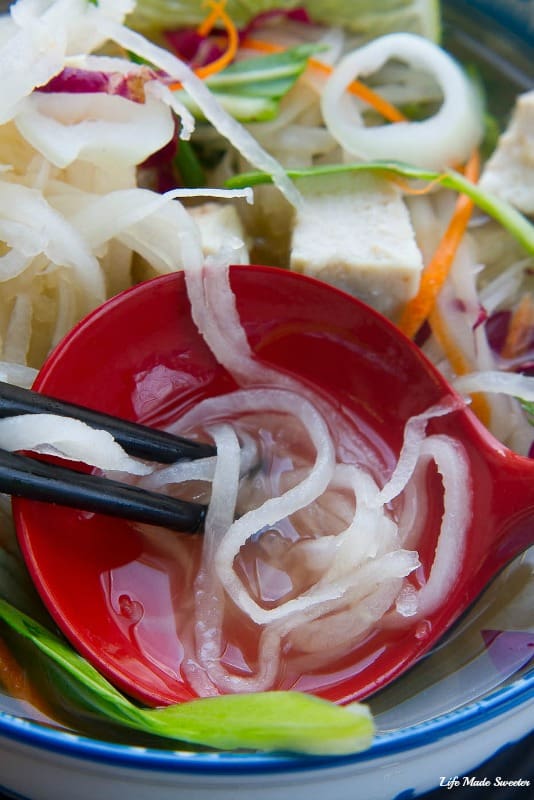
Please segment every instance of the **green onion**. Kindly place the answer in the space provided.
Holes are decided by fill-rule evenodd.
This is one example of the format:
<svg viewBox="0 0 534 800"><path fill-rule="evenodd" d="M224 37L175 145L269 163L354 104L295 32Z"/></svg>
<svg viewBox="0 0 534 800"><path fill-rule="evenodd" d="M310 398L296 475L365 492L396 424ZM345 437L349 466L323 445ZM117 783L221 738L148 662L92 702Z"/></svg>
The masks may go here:
<svg viewBox="0 0 534 800"><path fill-rule="evenodd" d="M76 700L84 709L99 713L111 722L157 736L212 748L230 750L275 750L324 755L355 753L371 745L374 730L372 719L366 706L354 703L346 707L337 706L327 701L296 691L277 691L205 698L157 709L140 708L119 692L94 668L59 637L0 598L0 619L48 658L51 663L53 676L62 694Z"/></svg>
<svg viewBox="0 0 534 800"><path fill-rule="evenodd" d="M190 142L181 139L178 144L176 155L173 161L174 165L179 173L183 186L188 188L201 187L206 186L206 181L203 169L195 151Z"/></svg>
<svg viewBox="0 0 534 800"><path fill-rule="evenodd" d="M348 164L332 164L300 169L287 169L288 178L299 180L351 173L364 172L372 172L415 180L440 183L443 187L467 195L483 211L496 220L515 237L528 253L534 255L534 226L527 218L511 205L493 194L482 189L454 170L448 170L442 173L418 168L408 164L390 161L373 161ZM268 173L250 172L234 176L225 182L226 188L241 188L272 183L272 178Z"/></svg>

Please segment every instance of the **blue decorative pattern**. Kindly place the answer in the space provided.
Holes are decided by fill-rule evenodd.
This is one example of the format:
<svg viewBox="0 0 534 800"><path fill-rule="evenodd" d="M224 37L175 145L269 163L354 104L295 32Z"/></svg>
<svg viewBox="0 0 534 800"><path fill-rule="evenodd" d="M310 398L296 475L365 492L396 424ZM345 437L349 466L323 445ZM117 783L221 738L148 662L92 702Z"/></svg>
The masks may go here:
<svg viewBox="0 0 534 800"><path fill-rule="evenodd" d="M412 800L415 796L416 798L416 794L414 789L407 789L402 792L396 796L393 800Z"/></svg>

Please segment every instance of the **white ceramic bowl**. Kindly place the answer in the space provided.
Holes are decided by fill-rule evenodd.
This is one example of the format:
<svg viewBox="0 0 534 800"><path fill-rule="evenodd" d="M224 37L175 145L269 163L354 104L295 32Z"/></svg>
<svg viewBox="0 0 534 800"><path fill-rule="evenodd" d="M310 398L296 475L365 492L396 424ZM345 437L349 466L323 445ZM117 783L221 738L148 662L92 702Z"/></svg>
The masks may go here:
<svg viewBox="0 0 534 800"><path fill-rule="evenodd" d="M397 800L418 796L459 776L471 776L478 765L531 732L534 718L534 667L530 667L534 642L532 616L534 549L502 573L449 638L406 675L370 700L379 731L369 751L350 757L296 757L280 754L209 753L159 749L111 743L76 735L15 716L0 709L0 790L8 797L36 800L84 800L124 798L136 800L235 800L253 797L257 800L313 800L327 796L329 800ZM501 23L525 34L528 26L505 15L517 9L533 16L527 4L489 3ZM446 3L454 23L459 21L457 45L469 49L469 24L462 26L467 3ZM499 28L497 39L490 33L491 47L502 41L505 56L516 49L513 41ZM484 51L482 28L475 20L471 42ZM472 9L486 4L480 0L469 4Z"/></svg>
<svg viewBox="0 0 534 800"><path fill-rule="evenodd" d="M234 800L238 798L311 800L327 797L331 800L348 800L355 797L377 800L411 798L459 776L469 776L476 767L507 744L515 742L531 730L534 689L534 677L532 673L513 684L463 708L413 726L380 735L368 753L356 757L316 759L230 754L206 754L148 749L108 744L46 729L38 725L2 715L0 722L0 771L7 796L35 800L91 800L100 797L112 800L123 796L131 800L206 800Z"/></svg>

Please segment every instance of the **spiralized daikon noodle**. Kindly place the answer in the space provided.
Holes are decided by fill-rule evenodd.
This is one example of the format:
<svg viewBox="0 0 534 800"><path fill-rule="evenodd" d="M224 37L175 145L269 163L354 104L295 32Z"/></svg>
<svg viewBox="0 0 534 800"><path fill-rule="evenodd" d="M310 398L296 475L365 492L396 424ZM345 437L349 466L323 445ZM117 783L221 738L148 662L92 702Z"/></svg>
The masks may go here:
<svg viewBox="0 0 534 800"><path fill-rule="evenodd" d="M38 453L59 456L94 466L102 470L125 471L134 475L145 475L152 469L143 463L127 455L111 434L101 430L96 430L85 423L75 419L66 418L52 414L22 414L12 417L0 419L0 438L3 448L10 451L31 450Z"/></svg>

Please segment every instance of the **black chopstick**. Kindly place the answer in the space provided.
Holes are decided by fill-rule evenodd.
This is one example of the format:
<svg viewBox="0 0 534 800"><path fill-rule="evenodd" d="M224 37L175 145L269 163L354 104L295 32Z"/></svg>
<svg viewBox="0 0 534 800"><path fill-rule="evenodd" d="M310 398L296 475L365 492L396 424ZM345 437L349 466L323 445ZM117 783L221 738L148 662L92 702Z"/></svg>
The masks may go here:
<svg viewBox="0 0 534 800"><path fill-rule="evenodd" d="M194 460L215 455L217 451L213 445L199 442L176 436L160 430L119 418L78 405L66 402L26 389L0 381L0 417L9 417L21 414L44 413L70 417L84 422L93 428L106 430L113 435L116 440L130 455L161 463L172 463L182 460Z"/></svg>
<svg viewBox="0 0 534 800"><path fill-rule="evenodd" d="M12 495L109 515L165 527L178 531L193 533L202 531L207 509L204 505L178 499L112 480L94 474L81 472L60 465L13 453L0 449L0 491Z"/></svg>

